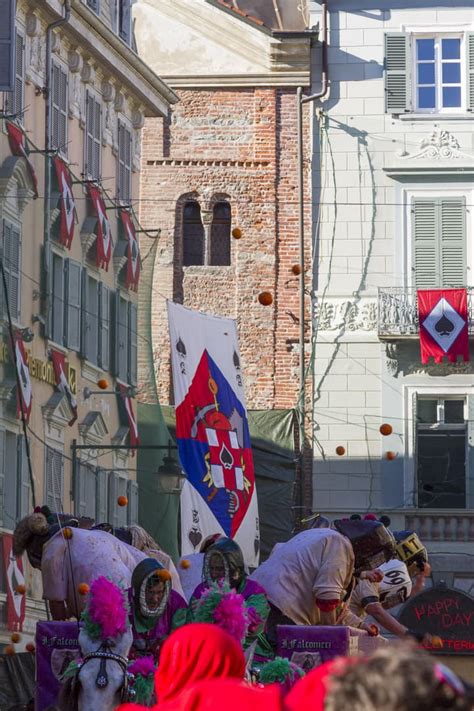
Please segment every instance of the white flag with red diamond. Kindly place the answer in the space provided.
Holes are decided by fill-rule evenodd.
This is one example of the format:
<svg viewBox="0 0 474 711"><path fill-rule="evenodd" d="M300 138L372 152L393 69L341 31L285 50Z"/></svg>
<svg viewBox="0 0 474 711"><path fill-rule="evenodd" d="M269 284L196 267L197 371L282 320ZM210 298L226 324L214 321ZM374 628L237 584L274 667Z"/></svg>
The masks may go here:
<svg viewBox="0 0 474 711"><path fill-rule="evenodd" d="M198 552L200 545L207 536L218 533L235 540L242 549L247 564L252 567L258 565L260 544L257 497L252 453L245 401L236 324L234 320L202 313L168 302L168 313L171 343L173 380L176 412L176 435L180 461L186 476L181 498L182 555Z"/></svg>
<svg viewBox="0 0 474 711"><path fill-rule="evenodd" d="M445 357L451 362L457 362L458 358L462 357L464 361L469 361L468 317L467 303L467 290L462 289L443 289L417 290L420 331L421 362L427 364L432 356L436 363L442 363Z"/></svg>

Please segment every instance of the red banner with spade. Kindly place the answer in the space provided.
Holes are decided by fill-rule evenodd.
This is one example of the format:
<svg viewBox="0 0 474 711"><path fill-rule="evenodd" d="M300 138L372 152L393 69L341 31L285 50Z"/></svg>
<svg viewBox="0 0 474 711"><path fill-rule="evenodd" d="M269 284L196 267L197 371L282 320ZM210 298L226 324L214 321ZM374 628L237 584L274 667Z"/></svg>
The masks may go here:
<svg viewBox="0 0 474 711"><path fill-rule="evenodd" d="M430 358L434 358L436 363L442 363L444 356L451 362L455 363L460 355L464 361L469 361L468 317L466 289L434 289L430 290L417 290L420 333L421 360L423 364L428 363Z"/></svg>
<svg viewBox="0 0 474 711"><path fill-rule="evenodd" d="M127 267L125 284L127 289L128 288L137 292L140 273L140 253L134 225L130 215L127 211L121 209L120 214L124 236L128 243L127 254Z"/></svg>
<svg viewBox="0 0 474 711"><path fill-rule="evenodd" d="M38 181L34 166L29 157L30 150L27 138L22 128L16 124L10 121L6 121L6 127L10 148L13 156L23 157L26 160L32 181L34 194L34 199L38 198Z"/></svg>
<svg viewBox="0 0 474 711"><path fill-rule="evenodd" d="M18 592L19 586L25 586L25 580L23 572L23 564L21 558L13 556L12 547L13 539L11 534L2 534L2 544L3 562L7 584L7 630L22 632L25 615L25 611L26 607L25 596L24 592Z"/></svg>
<svg viewBox="0 0 474 711"><path fill-rule="evenodd" d="M97 218L97 226L96 263L99 268L104 268L107 272L112 252L112 239L110 225L107 215L105 204L100 190L96 185L88 184L88 193L92 206L93 213Z"/></svg>
<svg viewBox="0 0 474 711"><path fill-rule="evenodd" d="M74 229L76 214L75 203L72 190L72 179L68 167L59 157L53 159L58 187L59 194L60 218L59 241L68 249L70 249L74 235Z"/></svg>

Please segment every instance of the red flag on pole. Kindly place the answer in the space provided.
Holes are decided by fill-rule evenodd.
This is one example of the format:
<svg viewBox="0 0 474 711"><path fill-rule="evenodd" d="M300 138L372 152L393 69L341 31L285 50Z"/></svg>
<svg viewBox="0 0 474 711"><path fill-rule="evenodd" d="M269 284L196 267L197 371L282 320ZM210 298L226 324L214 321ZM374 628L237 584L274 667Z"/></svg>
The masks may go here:
<svg viewBox="0 0 474 711"><path fill-rule="evenodd" d="M140 444L140 439L138 433L138 427L136 418L133 409L132 399L128 393L129 391L127 387L123 385L119 385L119 393L122 405L125 411L129 429L129 440L130 446L135 447ZM133 449L131 454L134 454Z"/></svg>
<svg viewBox="0 0 474 711"><path fill-rule="evenodd" d="M55 168L60 198L60 243L70 249L74 235L74 229L76 214L75 202L73 197L71 176L69 170L64 161L57 157L53 161Z"/></svg>
<svg viewBox="0 0 474 711"><path fill-rule="evenodd" d="M124 210L120 210L120 216L125 236L128 242L127 257L128 257L127 264L126 281L125 283L126 287L137 292L140 273L140 253L134 225L129 213Z"/></svg>
<svg viewBox="0 0 474 711"><path fill-rule="evenodd" d="M22 128L10 121L6 121L6 127L11 151L12 155L25 158L28 166L34 189L34 199L38 198L38 181L34 167L29 157L29 150L28 141Z"/></svg>
<svg viewBox="0 0 474 711"><path fill-rule="evenodd" d="M112 239L110 225L106 212L105 204L99 188L96 185L88 184L88 192L92 205L94 214L96 215L98 221L97 226L97 240L96 263L99 268L104 268L107 272L112 252Z"/></svg>
<svg viewBox="0 0 474 711"><path fill-rule="evenodd" d="M444 289L418 290L418 306L420 330L421 361L425 365L432 356L436 363L441 363L445 355L450 362L456 362L459 356L463 357L464 361L469 361L468 317L467 304L467 290L463 289Z"/></svg>
<svg viewBox="0 0 474 711"><path fill-rule="evenodd" d="M50 355L52 361L55 378L59 391L65 394L69 403L73 416L67 425L72 426L78 418L77 402L73 394L68 380L66 374L67 369L66 366L65 354L51 348Z"/></svg>
<svg viewBox="0 0 474 711"><path fill-rule="evenodd" d="M17 418L21 416L22 410L28 423L31 411L33 395L29 370L27 355L24 346L23 340L19 332L13 333L13 346L15 350L13 358L17 370L19 385L17 389Z"/></svg>
<svg viewBox="0 0 474 711"><path fill-rule="evenodd" d="M25 580L23 570L23 564L20 557L15 557L12 552L12 545L13 539L11 534L2 534L3 563L7 582L7 629L10 631L16 631L21 632L23 628L23 623L25 618L26 602L25 594L22 594L17 591L19 586L25 586Z"/></svg>

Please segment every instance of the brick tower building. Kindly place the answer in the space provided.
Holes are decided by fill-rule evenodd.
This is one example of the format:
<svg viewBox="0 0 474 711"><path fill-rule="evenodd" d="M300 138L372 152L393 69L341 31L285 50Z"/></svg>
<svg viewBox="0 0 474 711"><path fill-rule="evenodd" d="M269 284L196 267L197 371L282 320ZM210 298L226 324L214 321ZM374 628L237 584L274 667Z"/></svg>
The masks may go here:
<svg viewBox="0 0 474 711"><path fill-rule="evenodd" d="M140 396L143 402L151 400L155 379L160 404L172 403L172 396L166 298L196 309L237 319L248 408L262 410L295 408L299 393L299 278L291 268L299 262L297 176L297 134L296 87L309 87L311 37L305 8L291 0L233 0L139 0L134 6L137 47L142 58L168 82L180 99L167 120L154 119L146 121L142 149L141 222L151 229L162 229L157 245L143 237L144 272L151 291L142 290L141 325L144 333L151 328L153 369L143 353ZM310 274L310 231L309 171L310 147L309 120L305 128L307 203L306 269ZM260 292L269 292L273 298L270 306L259 303ZM310 302L308 297L307 318L310 322Z"/></svg>

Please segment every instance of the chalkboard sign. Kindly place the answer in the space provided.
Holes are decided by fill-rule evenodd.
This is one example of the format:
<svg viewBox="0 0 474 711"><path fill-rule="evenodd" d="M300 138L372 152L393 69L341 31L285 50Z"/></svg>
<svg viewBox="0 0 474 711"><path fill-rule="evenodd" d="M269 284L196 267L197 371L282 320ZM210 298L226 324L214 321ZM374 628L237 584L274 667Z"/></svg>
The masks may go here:
<svg viewBox="0 0 474 711"><path fill-rule="evenodd" d="M444 584L440 584L417 595L405 604L398 618L400 622L410 630L421 634L426 633L440 637L443 643L442 648L434 648L429 645L423 645L431 651L443 654L474 655L474 598L465 593L448 587Z"/></svg>

